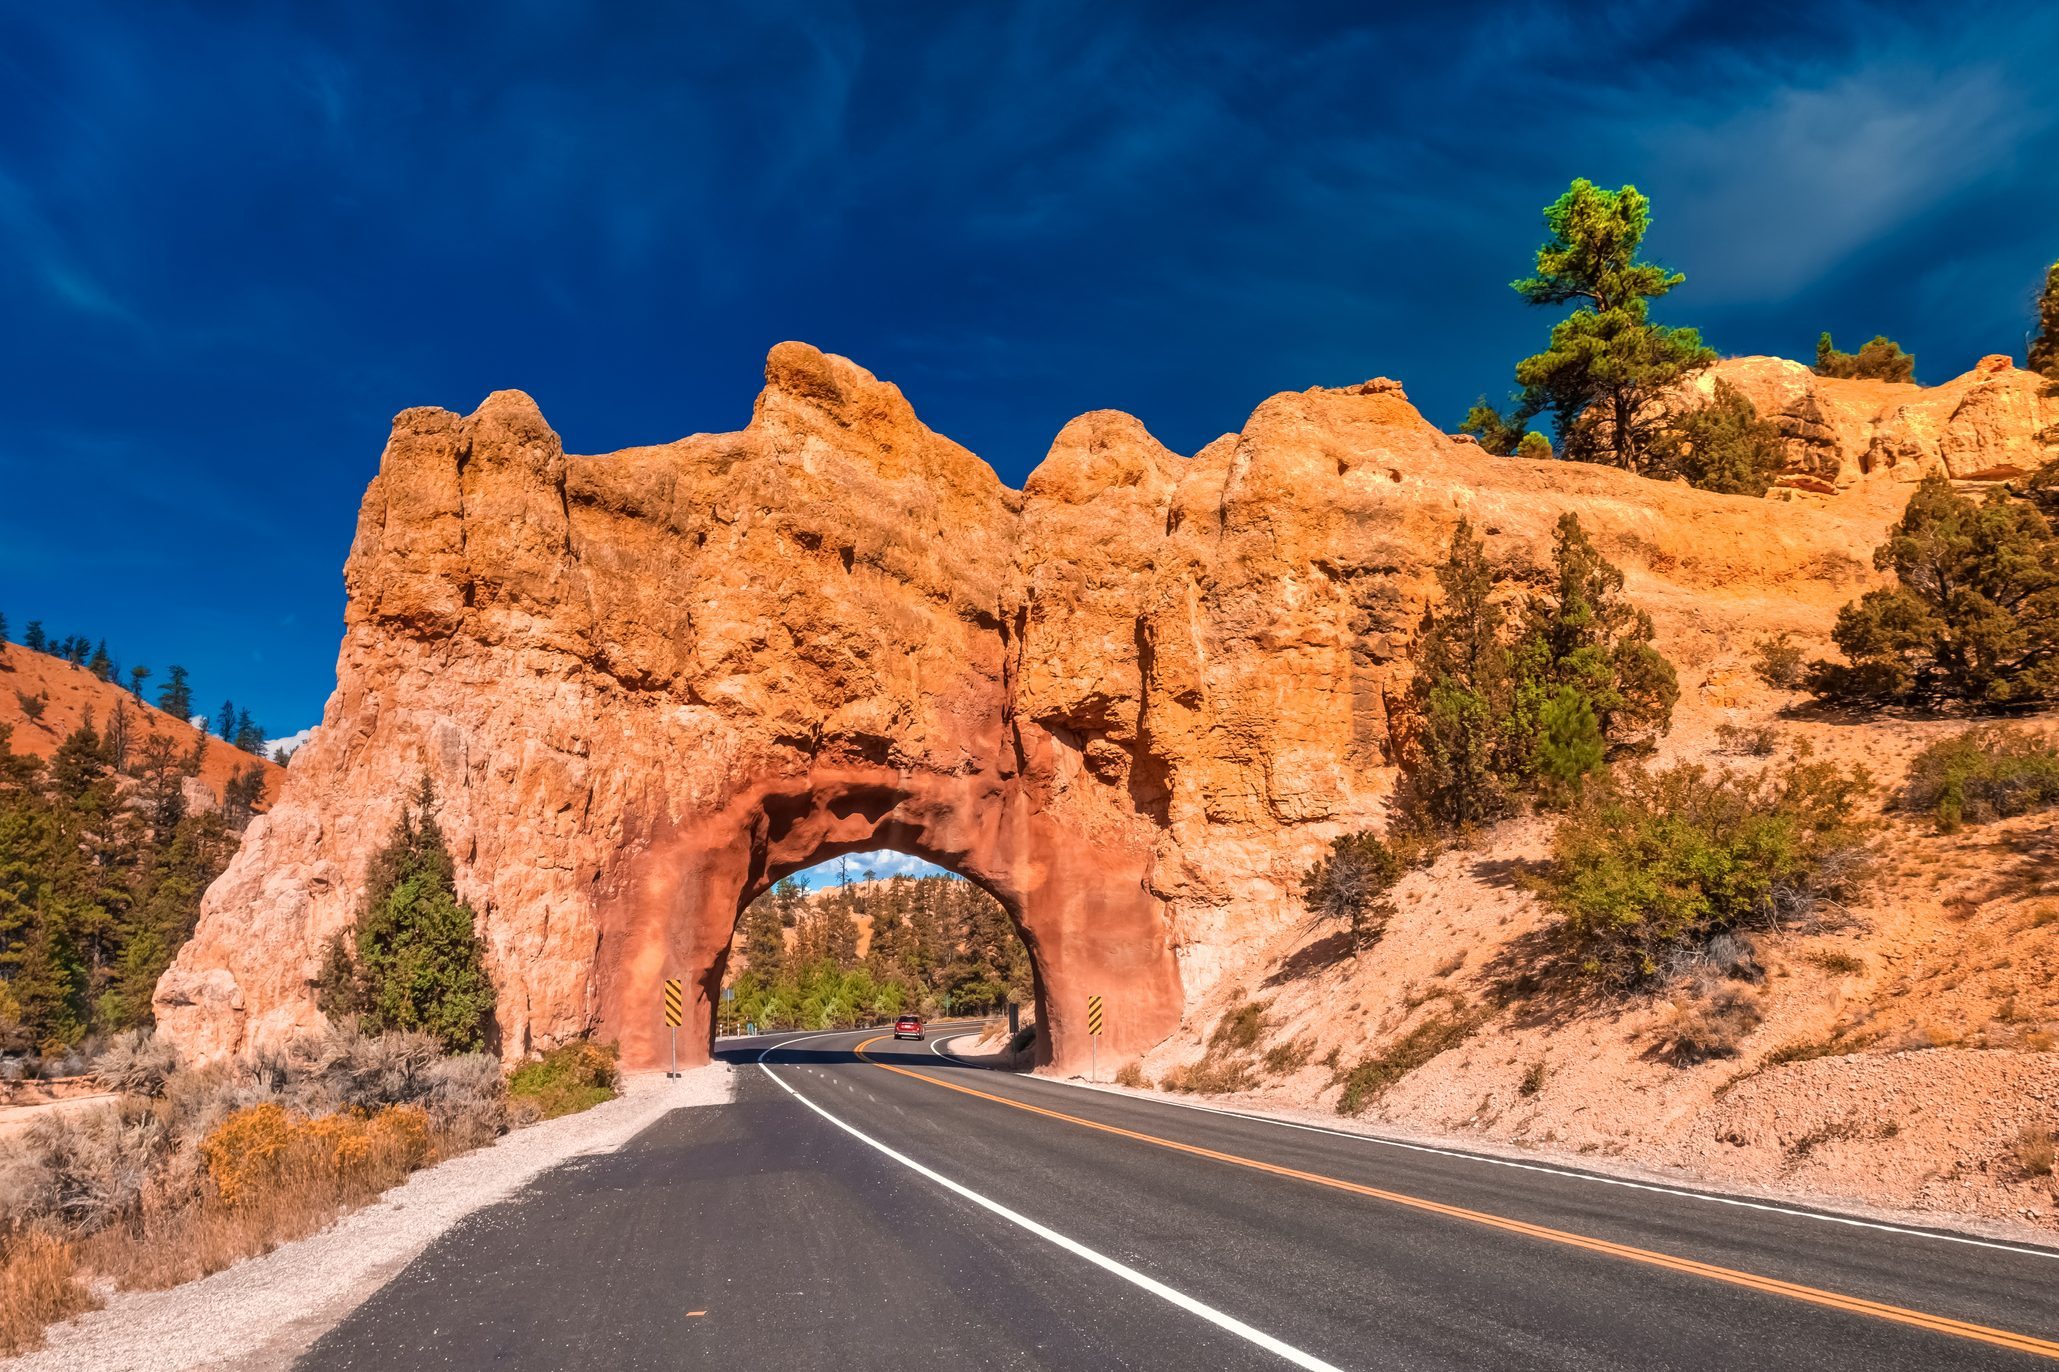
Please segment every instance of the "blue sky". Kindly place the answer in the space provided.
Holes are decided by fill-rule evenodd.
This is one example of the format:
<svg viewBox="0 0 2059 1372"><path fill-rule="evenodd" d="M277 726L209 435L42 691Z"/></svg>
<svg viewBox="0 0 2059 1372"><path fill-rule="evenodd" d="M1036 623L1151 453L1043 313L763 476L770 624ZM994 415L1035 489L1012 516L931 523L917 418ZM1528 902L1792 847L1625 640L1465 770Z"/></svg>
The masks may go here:
<svg viewBox="0 0 2059 1372"><path fill-rule="evenodd" d="M848 859L831 860L792 874L794 878L812 889L866 880L868 872L874 879L885 879L896 876L957 876L953 872L911 855L889 850L849 855Z"/></svg>
<svg viewBox="0 0 2059 1372"><path fill-rule="evenodd" d="M1443 4L1387 19L1353 6L1020 5L497 5L7 5L0 24L0 612L106 638L124 663L186 663L209 707L231 694L277 736L314 722L333 683L344 554L391 415L415 403L466 409L499 386L530 390L573 451L593 452L744 423L768 345L792 337L845 353L904 387L926 419L1020 482L1067 417L1096 406L1128 409L1182 452L1234 428L1271 391L1394 375L1440 424L1506 381L1549 324L1507 290L1539 239L1538 212L1574 175L1644 187L1657 207L1651 252L1689 276L1664 311L1728 352L1807 353L1826 326L1850 346L1881 330L1911 347L1927 380L2023 345L2031 291L2059 247L2059 7Z"/></svg>

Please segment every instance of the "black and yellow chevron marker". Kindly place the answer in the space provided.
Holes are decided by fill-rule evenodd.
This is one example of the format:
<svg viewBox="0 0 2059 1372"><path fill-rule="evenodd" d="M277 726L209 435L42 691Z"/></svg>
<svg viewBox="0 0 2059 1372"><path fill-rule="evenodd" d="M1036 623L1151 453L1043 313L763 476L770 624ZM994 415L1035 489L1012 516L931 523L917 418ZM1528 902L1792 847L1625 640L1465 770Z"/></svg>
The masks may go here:
<svg viewBox="0 0 2059 1372"><path fill-rule="evenodd" d="M1100 1036L1103 1031L1103 1017L1102 996L1091 994L1088 998L1088 1033L1093 1036Z"/></svg>
<svg viewBox="0 0 2059 1372"><path fill-rule="evenodd" d="M683 987L681 979L669 978L664 981L663 989L665 1021L668 1026L679 1027L682 1023Z"/></svg>

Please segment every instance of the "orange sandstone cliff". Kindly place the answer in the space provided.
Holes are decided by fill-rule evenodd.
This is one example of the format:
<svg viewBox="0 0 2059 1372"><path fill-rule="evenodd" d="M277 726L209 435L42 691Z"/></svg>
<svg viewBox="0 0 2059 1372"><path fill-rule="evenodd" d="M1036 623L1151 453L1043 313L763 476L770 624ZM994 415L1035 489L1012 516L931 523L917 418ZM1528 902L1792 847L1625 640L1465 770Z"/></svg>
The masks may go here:
<svg viewBox="0 0 2059 1372"><path fill-rule="evenodd" d="M1573 510L1627 577L1681 673L1683 738L1747 695L1751 639L1783 627L1820 641L1840 604L1877 582L1869 554L1922 470L1986 477L2033 467L2056 404L2018 374L1989 367L1933 390L1797 378L1768 358L1723 364L1790 429L1798 479L1781 502L1715 495L1598 466L1497 458L1426 423L1393 381L1278 395L1192 458L1169 452L1128 415L1098 411L1069 423L1020 492L919 420L898 390L848 361L792 342L775 347L748 427L600 456L569 455L528 396L501 391L468 417L428 408L401 413L366 497L346 575L350 604L335 693L277 800L205 900L198 931L157 989L161 1030L193 1055L222 1055L317 1022L311 987L325 942L353 918L363 872L417 776L429 773L498 989L498 1046L510 1056L592 1032L620 1040L630 1066L656 1061L662 977L686 977L703 1027L740 906L782 875L839 853L890 845L946 865L985 885L1012 911L1034 956L1047 1060L1083 1062L1085 996L1107 998L1106 1062L1179 1044L1179 1029L1253 982L1302 922L1298 876L1333 834L1378 822L1392 781L1389 720L1436 563L1462 515L1517 582L1540 575L1558 515Z"/></svg>

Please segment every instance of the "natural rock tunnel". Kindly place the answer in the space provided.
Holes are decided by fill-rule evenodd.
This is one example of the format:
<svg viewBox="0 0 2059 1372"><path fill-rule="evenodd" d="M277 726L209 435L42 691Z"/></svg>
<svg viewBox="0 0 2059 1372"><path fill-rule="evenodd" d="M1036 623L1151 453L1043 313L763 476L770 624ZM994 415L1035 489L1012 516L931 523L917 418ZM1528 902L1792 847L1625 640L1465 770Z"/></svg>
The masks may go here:
<svg viewBox="0 0 2059 1372"><path fill-rule="evenodd" d="M983 883L1017 919L1035 962L1048 1056L1062 1067L1085 1061L1084 997L1107 1000L1103 1061L1118 1061L1170 1035L1218 983L1240 984L1274 937L1301 923L1298 876L1331 835L1378 822L1392 781L1389 705L1451 527L1467 515L1514 586L1538 574L1558 515L1571 509L1626 572L1690 690L1719 693L1764 597L1838 603L1872 581L1857 558L1901 505L1898 467L1810 507L1711 494L1591 465L1495 458L1428 425L1391 381L1278 395L1190 459L1168 452L1128 415L1098 411L1070 422L1021 491L918 420L898 390L847 361L791 342L773 348L749 426L601 456L569 456L528 396L497 392L469 417L429 408L401 413L366 496L346 572L348 603L336 691L270 813L253 825L155 998L161 1031L191 1055L221 1056L319 1023L313 991L324 945L354 919L365 869L418 776L428 771L498 992L496 1038L509 1057L587 1033L619 1039L632 1067L659 1061L664 976L695 985L699 1056L738 909L780 875L842 852L892 845ZM1959 411L2014 381L1979 373Z"/></svg>

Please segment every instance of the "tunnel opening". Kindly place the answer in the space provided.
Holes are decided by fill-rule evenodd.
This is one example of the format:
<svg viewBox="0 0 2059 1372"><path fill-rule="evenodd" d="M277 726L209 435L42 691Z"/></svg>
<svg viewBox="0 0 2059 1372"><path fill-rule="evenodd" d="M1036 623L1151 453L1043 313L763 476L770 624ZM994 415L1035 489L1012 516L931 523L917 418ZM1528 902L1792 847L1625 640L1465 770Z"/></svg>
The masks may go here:
<svg viewBox="0 0 2059 1372"><path fill-rule="evenodd" d="M724 967L715 1016L717 1035L861 1028L913 1012L928 1020L1005 1017L1016 1034L1008 1045L1025 1066L1032 1058L1039 984L1034 957L1015 916L995 893L963 873L899 850L877 849L823 860L781 875L769 888L741 904Z"/></svg>
<svg viewBox="0 0 2059 1372"><path fill-rule="evenodd" d="M1092 841L1052 820L1018 779L978 773L944 777L845 761L768 781L739 793L730 805L663 826L611 880L599 909L602 945L596 992L602 1029L621 1042L624 1066L640 1068L706 1061L731 1024L845 1022L862 1009L877 1024L898 985L904 1003L936 1013L1016 1009L1020 1022L1034 1025L1019 1065L1063 1071L1143 1052L1177 1026L1182 997L1169 925L1150 885L1151 850L1096 834ZM803 930L799 909L781 942L811 941L788 983L742 980L751 970L745 915L762 896L793 904L781 881L848 858L862 888L865 854L903 854L943 870L927 873L960 885L893 889L890 858L875 858L875 878L889 885L862 895L867 904L933 902L949 905L956 933L949 953L889 955L898 934L853 950L847 929ZM827 947L838 978L801 972ZM683 992L674 1020L660 1016L675 981ZM763 973L773 956L768 935L757 968ZM1027 963L1026 998L1015 942Z"/></svg>

